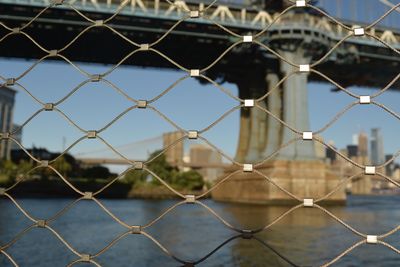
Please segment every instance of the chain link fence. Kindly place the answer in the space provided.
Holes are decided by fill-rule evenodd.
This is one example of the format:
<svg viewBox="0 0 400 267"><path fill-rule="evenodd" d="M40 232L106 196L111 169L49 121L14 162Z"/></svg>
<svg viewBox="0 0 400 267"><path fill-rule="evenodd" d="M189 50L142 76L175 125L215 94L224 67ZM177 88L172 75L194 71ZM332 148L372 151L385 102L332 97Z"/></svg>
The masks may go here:
<svg viewBox="0 0 400 267"><path fill-rule="evenodd" d="M112 27L110 23L130 2L125 0L113 15L104 20L94 20L77 9L71 1L55 0L28 22L17 28L12 28L0 21L0 26L9 32L0 38L0 44L13 35L23 35L46 54L20 75L11 78L0 76L2 87L12 87L27 94L43 108L38 110L18 128L10 132L1 133L1 142L14 142L36 163L35 167L26 173L13 185L7 188L0 188L0 196L13 202L18 210L33 223L10 240L0 244L0 252L16 267L19 263L6 251L21 238L34 228L42 228L48 230L64 244L66 249L76 255L76 259L68 264L69 267L82 262L100 266L96 259L111 248L122 239L130 235L143 235L159 247L160 253L164 253L176 260L178 264L188 267L202 263L225 245L239 238L251 239L269 248L290 265L299 266L273 248L256 234L270 228L295 210L306 208L318 209L346 228L351 233L359 237L359 241L350 246L338 255L321 266L330 266L359 246L380 244L400 254L400 250L384 240L398 231L400 225L388 232L376 235L360 232L328 210L320 205L320 202L327 199L354 179L370 175L376 175L400 187L399 183L384 174L383 169L397 158L400 152L396 153L392 159L378 166L364 166L347 157L332 146L324 142L320 135L345 113L356 105L375 105L397 119L400 119L398 114L374 99L381 95L400 78L400 74L386 86L373 95L358 96L314 68L331 55L337 47L350 38L360 38L369 37L382 44L399 56L400 51L387 42L372 34L369 30L398 8L400 4L394 6L377 20L366 27L352 28L337 20L319 8L304 1L294 1L273 20L267 27L255 34L243 36L213 20L207 12L218 0L212 2L200 10L189 10L168 0L166 2L182 12L182 18L178 21L155 42L142 44L137 43ZM297 142L309 142L311 139L334 151L341 157L359 169L358 173L342 180L335 189L322 197L305 199L292 193L257 169L271 159L283 149ZM264 100L283 83L293 75L312 72L321 76L355 100L339 113L322 128L314 132L304 132L294 128L260 104ZM207 195L233 176L244 172L252 172L260 176L298 203L264 226L257 229L239 229L223 218L201 200ZM229 156L202 135L233 112L244 108L251 108L261 110L295 133L296 137L265 158L254 164L239 162ZM341 27L347 34L322 57L309 65L303 65L289 60L258 39L290 11L302 7L312 9ZM213 148L236 167L236 170L222 178L207 191L199 195L185 195L175 189L148 168L148 164L179 143L187 139L202 140ZM201 206L236 234L209 253L194 261L185 260L174 255L147 231L153 225L179 206L187 204ZM294 71L281 79L276 86L257 99L242 99L234 95L221 84L206 76L206 71L222 60L229 51L243 43L254 43L294 68ZM131 170L139 170L147 172L180 198L181 200L144 225L131 225L114 215L99 199L103 191ZM207 81L225 94L237 102L237 106L228 111L206 128L199 130L185 130L152 105L167 94L182 81L192 77ZM127 158L102 137L102 133L126 114L137 109L146 109L150 112L154 112L184 135L162 150L159 154L145 162L134 162ZM180 24L186 21L200 18L215 25L236 40L229 48L210 64L202 69L188 69L153 47L164 40ZM131 166L97 192L84 192L74 186L53 164L76 145L87 139L97 139L126 161ZM78 251L70 244L52 227L52 223L61 217L80 201L93 201L118 224L127 229L98 252L90 255L82 251ZM135 53L156 53L187 74L155 97L147 100L136 99L105 78ZM86 84L95 82L105 84L130 101L132 105L102 128L97 130L85 129L73 121L58 107ZM35 218L17 202L10 191L26 180L29 174L39 169L49 169L57 175L61 181L77 193L78 198L49 218ZM13 137L34 118L44 112L56 112L82 133L81 137L56 158L48 161L40 160L31 153ZM132 46L132 52L107 71L100 74L87 72L62 54L83 35L92 28L104 28L114 33L116 38L120 38ZM33 95L28 88L18 82L39 64L47 59L56 57L60 58L72 66L88 79L74 88L64 97L53 103L45 103ZM25 30L49 9L61 6L80 16L89 23L76 37L63 47L56 50L48 50L45 44L39 43L25 31Z"/></svg>

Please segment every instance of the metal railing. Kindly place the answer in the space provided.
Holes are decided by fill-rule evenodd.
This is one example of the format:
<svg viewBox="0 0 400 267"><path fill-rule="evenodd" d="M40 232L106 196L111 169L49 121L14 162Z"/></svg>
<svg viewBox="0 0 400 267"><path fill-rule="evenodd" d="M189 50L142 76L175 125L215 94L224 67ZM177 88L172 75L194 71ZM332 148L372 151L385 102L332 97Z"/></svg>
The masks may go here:
<svg viewBox="0 0 400 267"><path fill-rule="evenodd" d="M0 188L0 196L10 199L17 208L32 224L7 242L0 244L0 252L15 266L19 265L7 251L12 246L22 237L34 228L42 228L48 230L64 244L66 249L71 251L77 258L68 264L68 267L83 261L100 266L96 259L111 248L122 239L131 234L145 236L160 248L160 250L184 266L194 266L204 261L229 242L239 238L252 239L269 248L292 266L299 266L270 246L267 241L263 240L256 234L267 230L292 212L305 207L318 209L357 236L359 240L341 253L321 266L329 266L357 247L366 244L380 244L400 254L400 249L388 244L385 239L400 230L400 225L388 232L376 235L360 232L328 210L320 205L320 202L328 198L352 180L364 177L364 175L376 175L400 187L400 184L384 174L382 170L400 155L400 150L390 160L378 166L364 166L350 159L322 140L319 135L327 129L344 114L357 105L375 105L400 121L400 115L374 99L387 91L392 84L400 78L400 73L386 86L373 95L363 96L355 94L314 68L323 61L340 45L348 39L370 37L400 56L399 50L367 31L400 6L399 3L367 27L354 29L342 23L316 7L300 1L293 1L293 5L283 12L269 25L261 31L250 36L242 36L214 21L207 14L207 10L217 2L212 2L202 10L182 10L183 18L178 21L155 42L148 44L138 44L113 28L109 24L130 1L125 1L114 15L104 20L93 20L75 8L73 4L60 0L56 0L20 28L11 28L0 21L0 26L9 31L6 35L0 38L0 44L12 35L22 35L47 54L22 73L12 78L0 76L3 87L11 87L24 92L43 107L38 110L16 130L0 134L1 141L14 141L37 165L26 173L14 184L7 188ZM257 169L270 160L284 148L298 142L309 142L311 139L334 151L341 157L359 169L358 173L343 180L330 192L324 196L314 199L304 199L292 193ZM289 125L259 103L264 100L283 83L292 76L304 72L313 73L322 77L347 94L353 101L322 128L314 132L303 132ZM200 200L233 176L243 172L252 172L262 177L298 203L276 218L257 229L240 229L223 218ZM283 145L272 154L256 163L237 162L202 135L220 122L231 113L242 108L260 109L296 134L295 138ZM302 65L290 61L258 40L289 9L294 9L304 5L314 10L342 27L348 33L322 57L309 65ZM148 168L148 164L168 150L187 139L195 139L204 141L238 168L220 180L205 192L199 195L185 195L179 192ZM294 71L282 78L276 86L257 99L240 99L223 86L205 75L205 71L211 68L218 62L234 47L248 42L255 44L268 51L287 64L296 67ZM177 207L185 204L200 205L236 234L207 254L194 261L185 260L174 255L147 231L152 226ZM142 170L147 172L175 194L181 200L144 225L131 225L114 215L98 198L105 189L109 187L128 172L133 170ZM176 87L181 82L192 77L207 81L227 96L237 101L237 105L204 129L196 130L184 129L157 109L153 104ZM154 157L144 162L135 162L127 158L104 139L101 134L117 121L129 112L133 112L137 109L145 109L158 115L177 130L183 133L183 137L175 141ZM161 42L181 23L188 19L204 18L220 28L227 34L238 39L223 54L203 69L188 69L153 47ZM96 192L84 192L77 188L61 173L52 164L84 139L96 139L103 143L131 166ZM80 201L93 201L117 223L127 229L97 253L89 255L83 251L78 251L70 244L52 227L52 224ZM147 100L139 100L132 97L106 78L128 58L137 53L154 53L167 60L186 73L154 98ZM128 108L103 127L96 130L86 129L73 121L58 107L86 84L102 82L132 102L132 106ZM43 168L51 170L69 187L74 190L79 197L51 217L47 218L35 218L17 202L10 192L16 186L27 179L30 173ZM34 118L44 112L56 112L83 134L55 159L44 161L32 156L25 147L15 139L14 135L24 127ZM132 51L123 59L104 73L88 73L63 55L63 52L89 30L96 27L106 29L116 34L116 38L120 38L132 45ZM45 103L33 95L20 81L26 75L42 62L50 57L58 57L72 66L88 79L74 88L64 97L53 103ZM56 8L60 5L77 13L90 24L65 46L55 50L46 49L44 44L40 44L25 31L38 18L50 8ZM176 4L166 0L172 7Z"/></svg>

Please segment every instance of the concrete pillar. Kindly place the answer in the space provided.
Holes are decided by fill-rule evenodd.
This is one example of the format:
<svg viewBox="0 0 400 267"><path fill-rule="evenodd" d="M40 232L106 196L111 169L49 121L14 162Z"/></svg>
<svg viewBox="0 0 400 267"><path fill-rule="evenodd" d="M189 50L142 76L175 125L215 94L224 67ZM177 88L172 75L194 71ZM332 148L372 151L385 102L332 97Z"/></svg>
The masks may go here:
<svg viewBox="0 0 400 267"><path fill-rule="evenodd" d="M250 112L250 130L249 135L248 150L246 154L245 161L247 163L253 163L259 161L262 157L261 153L266 143L267 133L267 128L268 114L261 110L253 107ZM264 107L262 108L267 108L264 101L258 104Z"/></svg>
<svg viewBox="0 0 400 267"><path fill-rule="evenodd" d="M366 175L353 182L351 186L351 190L352 194L357 195L370 195L373 187L371 176L367 175Z"/></svg>
<svg viewBox="0 0 400 267"><path fill-rule="evenodd" d="M283 119L287 124L300 131L310 131L308 104L307 75L306 73L300 73L292 76L283 84ZM316 160L314 145L313 141L299 141L283 149L279 156L280 159L291 160ZM301 52L282 52L283 56L290 61L299 64L307 64L306 59ZM284 144L295 138L297 135L287 127L283 127L282 138L282 143ZM290 65L285 62L281 62L281 71L283 76L297 70L297 68Z"/></svg>
<svg viewBox="0 0 400 267"><path fill-rule="evenodd" d="M243 110L243 108L240 112L240 122L239 137L237 150L235 158L236 161L241 162L245 162L245 160L249 146L249 142L250 138L249 139L250 133L250 119L249 114L250 116L250 111L248 110Z"/></svg>
<svg viewBox="0 0 400 267"><path fill-rule="evenodd" d="M259 161L262 156L261 154L263 151L267 141L267 124L268 114L261 110L255 107L241 108L240 129L237 152L235 157L237 161L245 163L253 163ZM237 84L239 89L239 97L242 99L258 99L266 93L266 86L265 71L254 71L243 75L242 79L238 80ZM258 103L266 109L266 101Z"/></svg>
<svg viewBox="0 0 400 267"><path fill-rule="evenodd" d="M262 153L262 158L266 158L273 153L280 147L282 140L282 124L278 122L274 117L268 116L267 119L267 132L266 136L267 136L266 144ZM282 89L280 86L270 93L266 100L268 104L268 109L271 113L280 118L282 117ZM267 82L268 86L268 91L272 90L278 83L280 79L278 74L274 73L269 73L266 77Z"/></svg>
<svg viewBox="0 0 400 267"><path fill-rule="evenodd" d="M240 162L247 163L253 163L259 161L262 157L262 153L266 145L267 141L267 120L268 114L261 110L253 107L254 108L243 108L241 112L240 125L239 142L236 156L236 160ZM258 103L265 108L266 108L265 102Z"/></svg>
<svg viewBox="0 0 400 267"><path fill-rule="evenodd" d="M257 108L242 108L241 112L240 131L236 160L240 162L252 163L257 162L269 156L284 144L299 136L291 130L263 111ZM293 75L271 93L265 100L265 102L259 104L265 107L274 115L284 121L292 127L300 131L311 131L310 127L308 106L307 73L300 73ZM244 75L238 80L239 94L240 98L245 99L253 99L258 98L264 95L278 84L281 78L297 70L297 67L294 67L282 61L275 73L255 72L250 72ZM313 141L299 141L281 150L276 159L283 160L317 160ZM292 62L300 64L307 64L308 60L302 55L304 54L300 49L294 52L290 52L282 51L281 54L287 59Z"/></svg>

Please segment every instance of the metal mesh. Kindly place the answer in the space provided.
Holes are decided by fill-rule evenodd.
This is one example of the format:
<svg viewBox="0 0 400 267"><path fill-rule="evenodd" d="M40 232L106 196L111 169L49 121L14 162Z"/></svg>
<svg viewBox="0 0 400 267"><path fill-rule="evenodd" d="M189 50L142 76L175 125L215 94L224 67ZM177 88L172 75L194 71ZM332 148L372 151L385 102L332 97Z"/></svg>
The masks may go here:
<svg viewBox="0 0 400 267"><path fill-rule="evenodd" d="M23 236L34 228L45 228L57 237L77 258L68 264L68 267L80 262L88 262L100 267L96 259L125 237L132 234L143 235L155 243L161 251L185 266L193 266L202 262L215 253L226 244L238 238L252 239L271 249L291 266L298 266L275 250L265 241L259 238L256 234L262 231L266 231L286 216L296 210L304 207L318 209L357 236L360 240L321 266L330 266L357 247L366 244L381 244L399 254L400 250L385 242L385 238L400 230L400 225L388 232L377 235L371 235L359 231L323 207L318 204L328 198L352 180L367 175L376 175L400 187L399 183L380 172L399 155L400 151L395 154L392 159L378 166L364 166L350 159L322 140L320 135L344 114L356 105L375 105L399 120L400 115L374 100L399 79L400 75L393 79L390 83L372 96L358 96L314 68L324 61L340 45L350 38L360 38L367 36L382 44L396 54L400 54L399 50L368 31L400 6L396 5L374 22L363 28L354 29L342 23L320 9L303 1L292 1L291 5L279 14L267 27L253 35L241 36L214 20L206 11L218 1L214 1L201 10L189 10L183 6L166 0L173 7L182 12L182 18L178 21L155 42L147 44L139 44L120 33L108 24L128 5L129 1L124 1L115 13L106 20L93 20L82 13L72 3L56 0L51 3L27 23L18 28L11 28L0 21L0 25L9 31L5 36L1 37L0 43L12 35L23 35L47 55L39 59L29 68L18 76L10 78L0 76L3 86L11 87L24 91L43 107L37 111L17 129L9 133L1 133L1 139L14 142L37 164L11 187L0 189L0 195L12 201L18 210L33 223L19 233L10 242L0 245L0 251L15 266L19 265L6 250L12 246ZM341 181L336 188L324 196L314 199L303 199L279 185L272 179L257 169L276 155L284 148L298 142L307 142L313 140L336 152L339 156L359 169L358 173ZM264 100L283 83L293 75L306 72L317 74L350 96L354 101L341 111L322 128L314 132L303 132L289 125L259 103ZM258 229L239 229L230 223L200 200L233 176L243 172L252 172L262 177L298 203L276 218ZM227 155L202 135L220 122L229 114L242 108L252 108L261 110L295 133L296 137L262 160L253 164L238 162ZM309 65L300 65L287 59L276 51L259 41L259 38L290 11L304 5L309 8L328 18L334 23L341 26L348 33L322 57ZM201 139L238 168L200 195L184 195L176 190L147 167L149 163L180 142L188 139ZM237 97L224 87L205 75L206 71L222 60L226 53L245 42L254 43L295 68L293 72L288 74L260 98L250 101ZM212 251L195 261L188 261L177 257L146 231L167 214L179 206L186 204L200 205L228 228L237 233ZM182 199L145 225L130 225L113 214L98 198L103 191L131 170L144 170L154 177L175 194ZM237 106L228 111L207 127L196 131L184 129L152 105L180 83L191 77L204 79L237 102ZM184 135L166 148L159 154L145 162L133 162L123 155L103 138L101 134L127 113L139 108L154 112ZM180 24L187 20L201 18L217 26L236 40L224 53L203 69L188 69L154 48L156 44L161 42ZM52 165L82 140L95 138L102 142L129 164L129 168L96 192L83 192L77 188ZM117 223L125 227L126 231L122 233L106 246L90 256L83 251L78 251L53 229L51 224L81 200L89 200L94 202ZM148 100L139 100L134 98L105 78L135 53L152 53L159 55L187 74L168 87L157 96ZM132 102L132 106L117 116L101 129L93 130L84 129L68 117L58 106L67 100L86 83L102 82ZM26 176L36 170L44 168L50 169L67 185L76 192L79 197L50 218L34 218L8 193L20 183L27 179ZM80 131L83 135L56 158L49 161L42 161L31 154L13 136L41 112L56 112ZM132 45L132 51L123 59L104 73L98 74L88 73L63 55L63 52L89 30L96 27L108 29L114 33L116 38L121 38ZM55 103L44 103L18 82L43 61L52 57L59 57L88 78L64 97ZM49 8L58 8L59 6L70 9L88 22L88 26L79 33L71 42L57 50L49 50L24 31Z"/></svg>

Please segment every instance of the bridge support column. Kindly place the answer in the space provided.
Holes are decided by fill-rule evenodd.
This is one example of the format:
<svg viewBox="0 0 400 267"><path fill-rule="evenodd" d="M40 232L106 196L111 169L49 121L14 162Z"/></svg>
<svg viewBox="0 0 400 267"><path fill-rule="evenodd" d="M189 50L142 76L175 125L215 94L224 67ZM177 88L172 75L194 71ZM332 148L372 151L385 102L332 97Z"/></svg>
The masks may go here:
<svg viewBox="0 0 400 267"><path fill-rule="evenodd" d="M267 107L270 112L279 118L283 117L282 116L283 96L282 87L275 88L280 80L279 75L275 73L269 73L266 77L268 85L268 91L273 90L269 95L267 99L268 107ZM267 120L267 138L266 145L263 150L262 158L266 158L273 153L280 147L282 140L281 134L283 129L282 128L282 124L275 119L268 115Z"/></svg>
<svg viewBox="0 0 400 267"><path fill-rule="evenodd" d="M267 130L268 114L257 108L241 108L240 125L240 129L238 145L236 156L236 160L240 162L247 162L252 163L259 160L267 142ZM242 80L238 80L239 93L239 97L243 99L254 99L259 98L267 92L265 89L267 85L267 81L265 78L264 72L256 74L260 75L256 79L249 74ZM267 103L264 101L258 104L262 106L262 107L267 108Z"/></svg>
<svg viewBox="0 0 400 267"><path fill-rule="evenodd" d="M309 140L300 140L284 148L272 159L257 167L258 170L281 187L301 198L321 197L332 191L340 182L339 177L335 176L325 164L317 159L314 148L314 142ZM244 75L238 83L239 95L242 99L256 99L266 94L269 90L274 89L265 100L265 102L259 103L287 124L300 131L310 131L308 107L307 73L294 74L277 88L275 88L282 77L294 72L296 68L282 61L275 72L270 73L264 72L251 75ZM283 145L299 136L270 115L256 107L242 109L241 114L240 136L236 159L240 163L253 163L260 162L279 149ZM280 204L291 204L296 201L270 182L263 176L252 172L235 175L214 190L211 194L215 200L249 203ZM282 52L283 56L292 62L305 64L305 59L300 51L294 52ZM327 202L338 204L344 204L346 198L344 188L331 196ZM226 171L225 176L235 170L233 168Z"/></svg>
<svg viewBox="0 0 400 267"><path fill-rule="evenodd" d="M290 126L300 131L309 131L310 129L308 105L308 92L307 85L308 77L307 73L300 73L290 77L289 79L284 82L283 89L283 114L282 119ZM316 160L314 145L314 142L310 141L304 142L297 142L285 148L279 155L279 159L292 160ZM303 53L282 52L282 55L291 62L306 64L306 60L302 55ZM282 145L297 137L297 135L290 129L284 126L282 136ZM281 61L280 67L281 73L285 76L297 70L297 68Z"/></svg>
<svg viewBox="0 0 400 267"><path fill-rule="evenodd" d="M264 95L269 91L274 89L264 101L259 104L292 127L301 131L310 131L308 107L307 74L305 73L294 75L283 83L279 88L275 88L282 77L296 70L295 67L283 62L280 68L282 75L278 72L274 73L261 74L262 76L257 78L245 76L244 79L238 82L239 94L242 99L255 99ZM282 145L297 137L293 131L279 122L274 118L258 108L241 109L240 132L236 160L240 162L253 163L259 161L273 153ZM314 144L311 140L306 142L297 142L283 149L279 154L279 159L286 160L316 160ZM301 61L301 57L293 53L285 53L285 57L294 62ZM247 82L251 80L250 84Z"/></svg>
<svg viewBox="0 0 400 267"><path fill-rule="evenodd" d="M351 194L356 195L370 195L372 192L372 188L373 188L371 176L367 175L366 175L355 181L351 184Z"/></svg>

